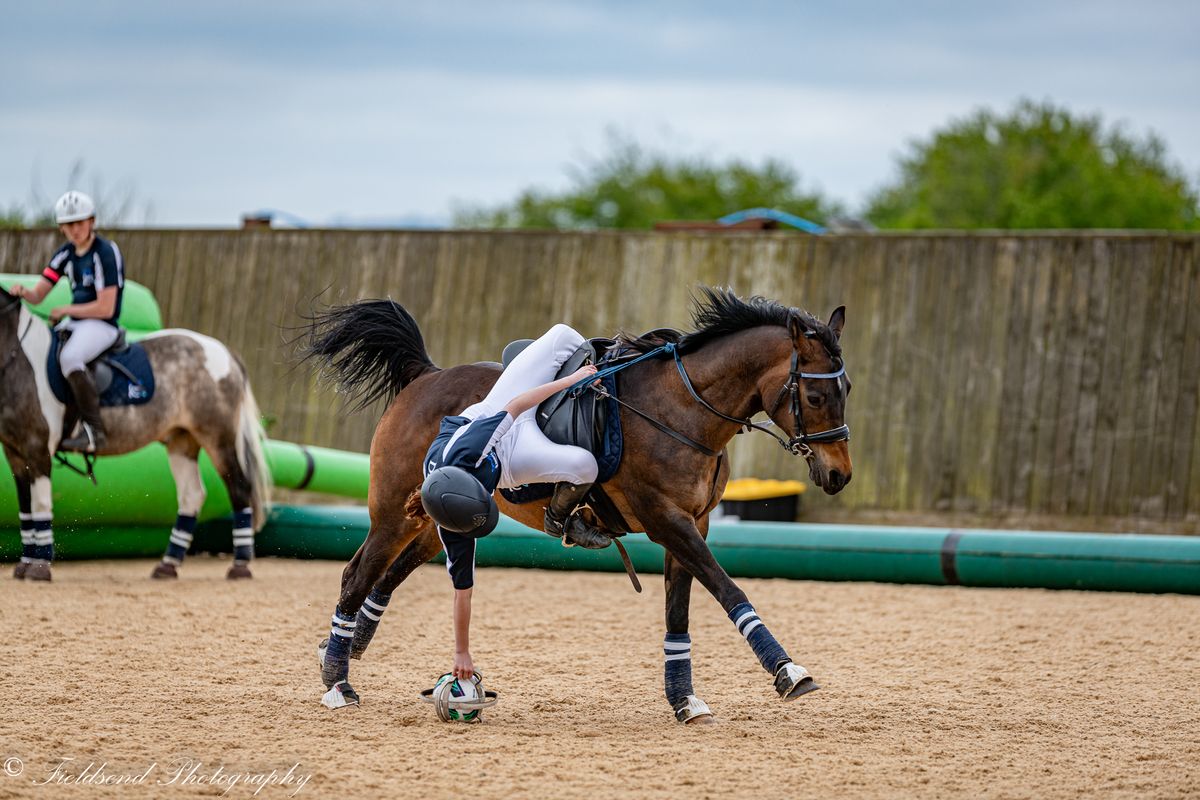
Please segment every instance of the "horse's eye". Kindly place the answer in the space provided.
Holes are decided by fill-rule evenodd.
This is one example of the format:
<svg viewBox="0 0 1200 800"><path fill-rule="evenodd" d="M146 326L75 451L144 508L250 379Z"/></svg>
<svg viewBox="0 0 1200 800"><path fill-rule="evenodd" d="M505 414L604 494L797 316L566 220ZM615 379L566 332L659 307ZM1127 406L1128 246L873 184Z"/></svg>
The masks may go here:
<svg viewBox="0 0 1200 800"><path fill-rule="evenodd" d="M824 395L817 393L809 393L807 397L809 404L814 408L820 408L824 403Z"/></svg>

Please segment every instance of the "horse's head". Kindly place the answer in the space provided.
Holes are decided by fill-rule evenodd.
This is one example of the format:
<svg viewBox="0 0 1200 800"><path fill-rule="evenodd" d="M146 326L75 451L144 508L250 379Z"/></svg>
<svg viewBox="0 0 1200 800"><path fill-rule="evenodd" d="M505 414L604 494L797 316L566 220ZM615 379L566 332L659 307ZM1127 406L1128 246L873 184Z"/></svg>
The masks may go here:
<svg viewBox="0 0 1200 800"><path fill-rule="evenodd" d="M809 465L811 479L828 494L837 494L852 478L852 466L848 445L849 433L845 420L846 402L851 386L841 355L840 338L845 323L845 307L838 307L825 325L796 311L790 315L788 325L792 351L788 362L771 371L770 384L762 387L764 404L773 421L781 430L790 432L793 452L804 455Z"/></svg>
<svg viewBox="0 0 1200 800"><path fill-rule="evenodd" d="M10 340L15 333L17 327L21 303L20 299L9 294L6 286L0 286L0 345Z"/></svg>

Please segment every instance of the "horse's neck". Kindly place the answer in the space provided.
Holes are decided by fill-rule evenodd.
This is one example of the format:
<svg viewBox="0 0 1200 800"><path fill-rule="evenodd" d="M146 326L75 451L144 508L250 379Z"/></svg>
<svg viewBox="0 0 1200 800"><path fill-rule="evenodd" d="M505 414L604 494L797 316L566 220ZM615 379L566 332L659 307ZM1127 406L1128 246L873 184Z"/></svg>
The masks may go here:
<svg viewBox="0 0 1200 800"><path fill-rule="evenodd" d="M11 348L15 357L20 358L22 353L32 368L40 405L49 423L56 416L61 416L62 406L54 397L50 389L47 374L47 360L52 342L52 333L49 327L22 305L17 316L16 330L12 332L13 338ZM13 390L23 392L30 388L11 381L6 381L2 391Z"/></svg>
<svg viewBox="0 0 1200 800"><path fill-rule="evenodd" d="M697 358L689 359L688 370L695 388L714 407L731 416L748 418L763 410L759 387L762 376L787 356L782 352L789 346L775 329L763 327L741 332L711 343L697 353Z"/></svg>
<svg viewBox="0 0 1200 800"><path fill-rule="evenodd" d="M17 329L15 333L19 348L23 350L36 373L45 373L49 351L52 340L52 333L49 327L43 323L22 305L19 311Z"/></svg>

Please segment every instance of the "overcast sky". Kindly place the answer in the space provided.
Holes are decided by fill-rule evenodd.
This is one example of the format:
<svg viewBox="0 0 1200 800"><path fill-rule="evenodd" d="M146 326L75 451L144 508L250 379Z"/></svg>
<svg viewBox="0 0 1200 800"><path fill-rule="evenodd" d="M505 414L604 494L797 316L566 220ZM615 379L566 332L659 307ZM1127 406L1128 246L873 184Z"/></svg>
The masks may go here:
<svg viewBox="0 0 1200 800"><path fill-rule="evenodd" d="M129 185L156 225L237 225L242 213L260 208L283 209L313 224L447 224L456 203L498 203L527 187L563 188L568 164L605 151L605 129L614 128L650 146L717 159L779 157L795 166L806 184L854 207L892 174L896 156L909 142L982 105L1007 111L1020 96L1052 100L1078 113L1096 112L1140 135L1154 129L1192 177L1200 173L1200 2L1115 2L709 2L327 2L244 0L237 2L17 2L5 2L0 46L0 206L30 205L32 189L51 201L64 189L70 164L82 158L90 171L82 184ZM130 221L145 221L140 207Z"/></svg>

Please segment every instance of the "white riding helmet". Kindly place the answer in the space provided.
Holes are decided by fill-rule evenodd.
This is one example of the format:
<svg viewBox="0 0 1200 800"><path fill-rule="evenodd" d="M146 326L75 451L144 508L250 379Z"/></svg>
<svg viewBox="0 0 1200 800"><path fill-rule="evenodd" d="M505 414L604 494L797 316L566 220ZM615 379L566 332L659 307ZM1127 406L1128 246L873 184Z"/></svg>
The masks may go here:
<svg viewBox="0 0 1200 800"><path fill-rule="evenodd" d="M84 193L72 190L62 195L55 204L55 219L59 224L84 220L95 216L95 205L92 199Z"/></svg>

